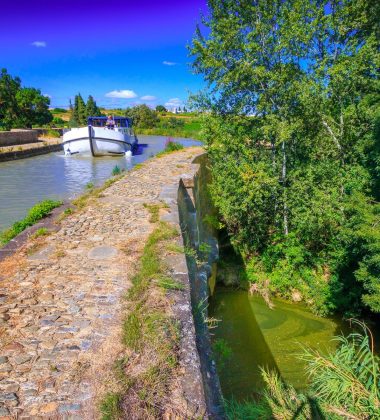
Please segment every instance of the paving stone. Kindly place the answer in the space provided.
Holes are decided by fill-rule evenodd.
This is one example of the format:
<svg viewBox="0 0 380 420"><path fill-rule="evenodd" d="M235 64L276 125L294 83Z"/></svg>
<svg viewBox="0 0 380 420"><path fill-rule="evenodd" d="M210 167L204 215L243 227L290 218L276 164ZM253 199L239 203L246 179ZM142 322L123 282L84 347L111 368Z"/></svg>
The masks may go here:
<svg viewBox="0 0 380 420"><path fill-rule="evenodd" d="M141 249L152 229L149 212L143 207L144 203L158 202L160 194L167 199L177 189L180 173L190 169L191 158L184 152L144 164L144 170L133 172L104 191L103 195L80 212L72 214L61 222L61 229L47 237L45 246L29 257L22 253L13 255L18 269L0 283L0 323L8 343L1 349L0 362L0 417L9 415L13 418L37 419L42 418L92 419L100 417L94 412L96 389L93 379L101 380L103 372L94 368L96 362L102 357L114 329L121 325L121 311L125 294L130 284L130 276L138 260ZM84 407L90 411L83 414L81 404L85 401ZM184 166L180 171L176 167L176 162ZM127 248L134 252L128 255L123 250Z"/></svg>
<svg viewBox="0 0 380 420"><path fill-rule="evenodd" d="M100 247L96 247L92 248L88 254L89 259L101 260L108 259L112 258L116 256L118 251L114 248L109 246L98 246Z"/></svg>

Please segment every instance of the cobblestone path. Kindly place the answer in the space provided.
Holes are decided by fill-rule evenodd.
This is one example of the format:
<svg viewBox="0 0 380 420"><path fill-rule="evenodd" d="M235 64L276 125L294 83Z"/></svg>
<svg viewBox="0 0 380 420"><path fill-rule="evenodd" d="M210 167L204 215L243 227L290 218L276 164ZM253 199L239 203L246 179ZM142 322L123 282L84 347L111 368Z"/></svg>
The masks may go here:
<svg viewBox="0 0 380 420"><path fill-rule="evenodd" d="M181 175L189 169L193 157L200 152L201 148L193 148L148 161L139 169L127 173L125 177L102 192L101 196L88 204L84 210L73 214L62 221L60 230L42 240L42 245L35 250L30 244L0 263L0 418L66 418L89 419L96 418L96 399L107 377L107 365L118 351L123 297L130 284L130 278L146 239L152 229L148 213L142 204L157 202L163 187L171 186L175 188Z"/></svg>

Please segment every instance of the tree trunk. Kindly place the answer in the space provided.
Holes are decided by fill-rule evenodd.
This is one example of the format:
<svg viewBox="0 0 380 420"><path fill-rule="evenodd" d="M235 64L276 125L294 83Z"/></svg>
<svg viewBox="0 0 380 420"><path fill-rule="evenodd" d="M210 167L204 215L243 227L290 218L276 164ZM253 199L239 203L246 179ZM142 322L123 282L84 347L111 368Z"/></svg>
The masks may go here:
<svg viewBox="0 0 380 420"><path fill-rule="evenodd" d="M283 213L284 235L288 235L289 231L288 230L288 212L287 203L286 176L286 152L285 143L283 140L282 145L282 151L283 155L282 166L282 174L283 196Z"/></svg>

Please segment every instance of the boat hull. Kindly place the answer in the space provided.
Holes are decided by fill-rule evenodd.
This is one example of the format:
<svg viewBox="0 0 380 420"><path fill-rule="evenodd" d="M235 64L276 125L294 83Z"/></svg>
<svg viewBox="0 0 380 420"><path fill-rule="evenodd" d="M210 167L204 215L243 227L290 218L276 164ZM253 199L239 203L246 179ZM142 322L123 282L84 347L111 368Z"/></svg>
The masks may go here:
<svg viewBox="0 0 380 420"><path fill-rule="evenodd" d="M131 150L135 141L134 137L123 131L111 130L100 127L81 127L83 128L73 129L63 135L63 148L66 155L79 154L97 156L112 156L125 154L126 152ZM90 135L90 131L91 129L91 138Z"/></svg>

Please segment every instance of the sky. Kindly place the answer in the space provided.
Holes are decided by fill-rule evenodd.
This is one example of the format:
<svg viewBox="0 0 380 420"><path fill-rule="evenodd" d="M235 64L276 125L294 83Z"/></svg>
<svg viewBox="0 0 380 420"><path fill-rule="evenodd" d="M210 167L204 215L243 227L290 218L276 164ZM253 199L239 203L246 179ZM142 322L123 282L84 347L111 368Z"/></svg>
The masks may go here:
<svg viewBox="0 0 380 420"><path fill-rule="evenodd" d="M207 13L206 0L110 0L106 1L92 0L30 1L12 0L0 0L0 68L5 67L11 75L20 77L24 86L36 87L51 98L51 105L55 107L67 107L70 99L80 92L86 101L89 94L94 96L99 106L123 108L141 103L153 106L164 104L168 107L183 106L190 92L196 92L204 87L202 77L191 73L191 58L186 47L191 41L202 14Z"/></svg>

